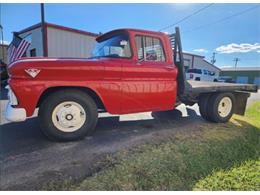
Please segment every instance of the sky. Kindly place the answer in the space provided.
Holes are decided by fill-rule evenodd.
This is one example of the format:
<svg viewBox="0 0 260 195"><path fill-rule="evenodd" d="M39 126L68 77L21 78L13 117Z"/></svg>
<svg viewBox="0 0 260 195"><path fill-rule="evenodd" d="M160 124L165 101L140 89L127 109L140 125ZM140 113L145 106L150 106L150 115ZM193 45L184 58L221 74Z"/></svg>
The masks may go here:
<svg viewBox="0 0 260 195"><path fill-rule="evenodd" d="M183 49L184 51L204 56L206 60L210 61L213 53L216 52L216 61L215 65L219 67L233 67L235 64L234 58L239 58L238 67L246 66L251 67L260 66L260 4L163 4L45 4L45 18L46 22L53 23L69 27L96 33L102 32L103 33L118 28L137 28L158 31L163 28L186 18L181 22L176 25L180 27ZM1 4L1 21L4 31L4 39L7 43L12 41L12 31L19 31L36 23L40 22L40 4ZM164 32L173 33L174 27L161 30Z"/></svg>

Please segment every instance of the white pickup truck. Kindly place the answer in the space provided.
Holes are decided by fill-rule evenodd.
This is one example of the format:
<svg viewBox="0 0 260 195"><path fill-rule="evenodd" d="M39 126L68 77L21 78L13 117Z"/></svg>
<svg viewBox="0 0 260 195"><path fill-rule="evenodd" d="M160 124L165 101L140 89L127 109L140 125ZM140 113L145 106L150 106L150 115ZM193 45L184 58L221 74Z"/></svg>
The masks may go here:
<svg viewBox="0 0 260 195"><path fill-rule="evenodd" d="M218 80L216 75L214 74L216 73L205 69L193 68L195 69L188 69L186 73L186 79L188 80L205 81L212 81L217 82Z"/></svg>

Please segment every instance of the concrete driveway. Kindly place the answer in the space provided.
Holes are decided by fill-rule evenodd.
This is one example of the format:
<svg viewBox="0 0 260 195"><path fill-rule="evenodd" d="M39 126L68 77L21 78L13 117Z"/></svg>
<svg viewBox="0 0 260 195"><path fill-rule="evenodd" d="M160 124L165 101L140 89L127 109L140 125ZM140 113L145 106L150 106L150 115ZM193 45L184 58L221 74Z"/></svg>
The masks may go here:
<svg viewBox="0 0 260 195"><path fill-rule="evenodd" d="M52 180L85 177L103 166L96 163L101 160L108 154L114 153L120 150L147 143L167 138L170 134L174 134L179 131L193 132L197 126L207 122L200 117L197 104L191 107L187 107L180 105L176 110L170 111L153 113L149 112L144 113L116 116L105 114L100 115L96 131L93 136L87 137L83 140L75 142L59 143L49 141L40 131L37 118L32 118L24 122L16 123L9 123L3 119L3 108L1 111L1 131L0 129L1 139L0 145L1 151L1 159L0 163L1 170L0 185L0 189L23 190L37 190L44 184ZM7 102L3 96L1 99L1 109L5 106ZM259 99L259 93L253 100Z"/></svg>

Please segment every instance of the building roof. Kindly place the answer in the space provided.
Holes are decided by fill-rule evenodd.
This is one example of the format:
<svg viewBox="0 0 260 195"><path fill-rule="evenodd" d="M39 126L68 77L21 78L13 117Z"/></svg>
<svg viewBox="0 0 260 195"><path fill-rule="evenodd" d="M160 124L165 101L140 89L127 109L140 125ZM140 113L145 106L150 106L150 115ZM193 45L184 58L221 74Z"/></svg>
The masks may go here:
<svg viewBox="0 0 260 195"><path fill-rule="evenodd" d="M5 44L0 44L0 47L8 47L8 44L7 44L3 43Z"/></svg>
<svg viewBox="0 0 260 195"><path fill-rule="evenodd" d="M54 28L61 30L77 33L90 36L97 37L98 35L98 34L86 31L76 29L72 28L59 25L50 23L46 23L44 24L48 27L47 28L49 27ZM37 24L31 26L19 31L19 32L16 33L20 34L25 33L27 32L41 27L41 23L37 23Z"/></svg>
<svg viewBox="0 0 260 195"><path fill-rule="evenodd" d="M183 52L183 54L187 55L194 56L202 58L205 58L205 56L195 54L186 52Z"/></svg>
<svg viewBox="0 0 260 195"><path fill-rule="evenodd" d="M219 70L220 72L221 70L221 69L213 64L204 59L202 60L204 61L209 65Z"/></svg>
<svg viewBox="0 0 260 195"><path fill-rule="evenodd" d="M185 55L194 56L202 58L205 58L205 56L198 55L196 54L185 52L182 53ZM207 62L206 63L214 68L218 69L220 71L222 70L218 67L207 61L208 60L203 59L203 61Z"/></svg>
<svg viewBox="0 0 260 195"><path fill-rule="evenodd" d="M231 67L221 68L221 71L260 71L260 66L258 67L238 67L234 68L236 67Z"/></svg>

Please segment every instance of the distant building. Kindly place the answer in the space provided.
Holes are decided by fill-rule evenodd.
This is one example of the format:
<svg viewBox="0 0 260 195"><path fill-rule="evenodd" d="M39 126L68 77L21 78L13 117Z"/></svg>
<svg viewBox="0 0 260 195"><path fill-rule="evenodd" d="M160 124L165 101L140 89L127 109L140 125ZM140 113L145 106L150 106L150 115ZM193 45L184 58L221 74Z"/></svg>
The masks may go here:
<svg viewBox="0 0 260 195"><path fill-rule="evenodd" d="M94 33L89 32L75 29L55 24L45 23L44 27L46 34L46 39L45 41L47 57L71 57L86 58L91 56L91 53L96 43L95 39L98 35ZM43 38L42 27L41 22L37 24L29 27L18 32L17 32L20 37L30 40L31 44L27 50L26 55L28 57L32 57L43 56Z"/></svg>
<svg viewBox="0 0 260 195"><path fill-rule="evenodd" d="M236 83L251 84L255 84L259 86L260 86L260 67L238 67L236 68L222 68L221 71L220 76L223 76L228 77L226 76L232 77L232 78Z"/></svg>
<svg viewBox="0 0 260 195"><path fill-rule="evenodd" d="M7 61L7 49L8 45L4 44L0 44L0 61L4 62L6 65Z"/></svg>
<svg viewBox="0 0 260 195"><path fill-rule="evenodd" d="M195 69L193 68L202 69L208 70L215 73L216 77L218 77L221 70L221 69L215 66L209 62L204 59L205 57L206 56L202 56L185 52L183 52L184 64L185 70L190 69Z"/></svg>

